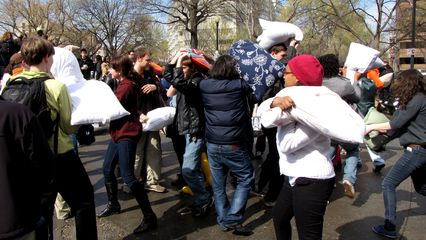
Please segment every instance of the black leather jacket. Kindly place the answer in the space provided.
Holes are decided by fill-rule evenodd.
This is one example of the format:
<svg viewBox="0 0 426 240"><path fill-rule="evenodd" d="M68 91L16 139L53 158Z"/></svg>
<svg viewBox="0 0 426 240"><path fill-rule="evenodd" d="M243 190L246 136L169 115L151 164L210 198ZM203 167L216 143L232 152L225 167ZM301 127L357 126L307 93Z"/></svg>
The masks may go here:
<svg viewBox="0 0 426 240"><path fill-rule="evenodd" d="M204 137L204 124L205 122L203 105L199 85L200 81L204 79L200 72L195 72L187 79L184 78L182 68L175 68L175 65L168 64L165 69L164 78L168 81L177 89L176 102L176 114L174 119L174 123L178 128L179 135L190 134L199 137Z"/></svg>

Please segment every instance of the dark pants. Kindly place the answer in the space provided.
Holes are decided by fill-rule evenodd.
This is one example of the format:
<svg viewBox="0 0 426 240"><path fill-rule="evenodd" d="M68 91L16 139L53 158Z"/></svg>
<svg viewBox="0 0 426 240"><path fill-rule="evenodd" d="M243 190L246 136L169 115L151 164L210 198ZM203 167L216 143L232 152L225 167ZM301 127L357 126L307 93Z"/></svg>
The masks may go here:
<svg viewBox="0 0 426 240"><path fill-rule="evenodd" d="M186 140L184 135L180 135L178 131L177 126L174 126L173 124L167 127L167 136L171 138L173 146L173 148L175 152L180 166L180 171L182 168L183 162L183 158L185 151L186 144Z"/></svg>
<svg viewBox="0 0 426 240"><path fill-rule="evenodd" d="M149 218L155 216L149 201L148 196L141 183L136 180L134 173L134 165L136 153L136 149L138 142L137 140L124 140L116 142L115 143L112 139L109 143L106 153L103 165L103 171L106 184L110 184L117 185L115 170L118 163L120 172L122 178L126 185L130 187L144 215L144 217Z"/></svg>
<svg viewBox="0 0 426 240"><path fill-rule="evenodd" d="M335 178L322 180L318 179L298 178L296 181L296 185L292 187L289 183L288 178L285 178L284 184L273 211L273 219L276 237L276 238L280 240L284 239L287 240L291 239L292 230L290 222L294 215L297 228L298 234L300 240L317 240L322 238L323 220L328 200L333 190Z"/></svg>
<svg viewBox="0 0 426 240"><path fill-rule="evenodd" d="M269 182L268 192L266 194L264 199L268 202L275 202L281 190L283 184L284 178L280 173L279 166L279 156L276 144L276 138L277 128L270 128L268 129L263 129L264 133L268 140L268 154L261 168L261 172L259 178L258 186L258 190L261 191L266 185Z"/></svg>
<svg viewBox="0 0 426 240"><path fill-rule="evenodd" d="M47 201L47 210L44 214L49 230L50 239L53 239L53 223L52 218L53 216L54 204L56 197L56 193L59 192L71 208L71 212L75 216L76 234L76 239L97 239L97 230L93 188L85 169L80 159L73 150L56 157L55 164L56 164L54 182L54 193Z"/></svg>

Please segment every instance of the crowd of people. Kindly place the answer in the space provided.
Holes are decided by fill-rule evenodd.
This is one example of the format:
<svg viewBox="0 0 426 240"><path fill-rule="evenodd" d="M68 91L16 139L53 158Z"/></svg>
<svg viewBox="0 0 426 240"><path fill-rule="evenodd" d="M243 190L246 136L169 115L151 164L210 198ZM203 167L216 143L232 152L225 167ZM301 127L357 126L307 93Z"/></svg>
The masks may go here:
<svg viewBox="0 0 426 240"><path fill-rule="evenodd" d="M363 117L375 106L377 93L383 88L377 76L389 72L386 67L356 73L354 83L346 78L346 70L336 55L328 54L317 57L296 52L300 42L293 39L275 45L267 50L272 57L285 65L284 77L275 79L275 84L268 89L261 100L256 98L250 85L241 78L235 58L226 54L213 59L205 57L211 68L200 67L185 50L178 51L165 66L162 72L154 71L150 51L139 48L108 60L96 55L93 63L86 49L81 49L78 66L85 79L103 80L108 83L120 103L131 114L109 122L110 140L104 156L102 169L108 202L104 209L96 215L93 187L78 155L76 141L73 136L79 127L71 125L71 98L66 86L50 75L55 50L52 44L43 37L31 37L21 40L14 40L10 32L5 32L0 42L0 75L4 75L1 85L0 109L0 208L5 211L0 218L0 239L53 239L53 223L54 209L63 210L69 205L69 216L75 217L76 239L98 239L96 217L103 218L122 212L118 198L117 171L136 200L144 218L132 233L139 234L157 229L157 215L151 207L147 191L163 193L168 189L161 185L162 152L160 130L143 131L141 123L148 121L147 112L169 105L177 108L172 124L167 127L167 136L171 137L180 169L177 179L171 184L178 187L189 186L193 197L193 203L180 209L177 214L190 214L196 218L203 218L215 209L218 225L222 231L231 231L236 235L248 236L254 234L252 230L243 225L245 208L251 191L264 196L264 205L272 209L276 239L292 239L291 219L295 219L299 239L321 239L326 208L336 183L334 159L344 150L345 154L343 184L346 196L354 198L357 170L361 166L360 144L336 140L293 118L290 113L297 105L290 96L275 96L283 88L324 86L334 92ZM406 70L398 74L391 86L393 97L399 104L388 122L366 125L365 135L375 130L391 138L399 138L404 153L387 174L382 183L385 212L385 223L371 228L375 233L390 238L397 238L395 188L410 175L417 192L426 196L426 91L424 76L418 70ZM22 88L12 86L25 83L32 88L32 84L39 83L50 121L40 121L41 112L26 102L14 103L12 96L22 94ZM261 108L262 135L254 137L251 119L255 104ZM268 154L262 164L258 182L252 163L254 159L262 159L267 140ZM202 153L207 154L212 179L211 186L206 185L207 176L202 166ZM380 172L386 162L369 148L376 172ZM234 186L233 198L229 198L226 189L230 181ZM46 122L51 122L52 129L46 131ZM55 205L58 195L64 204Z"/></svg>

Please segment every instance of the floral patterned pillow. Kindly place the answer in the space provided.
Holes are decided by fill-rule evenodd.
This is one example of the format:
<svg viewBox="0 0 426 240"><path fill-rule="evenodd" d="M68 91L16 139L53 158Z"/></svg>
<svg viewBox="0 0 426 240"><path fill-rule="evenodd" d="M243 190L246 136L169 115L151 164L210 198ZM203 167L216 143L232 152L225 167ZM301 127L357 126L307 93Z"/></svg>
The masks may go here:
<svg viewBox="0 0 426 240"><path fill-rule="evenodd" d="M282 78L285 68L284 64L274 58L264 49L259 45L248 40L239 40L232 45L228 53L237 61L237 70L240 74L241 78L245 80L252 88L255 94L257 99L261 99L269 87L273 86L278 79Z"/></svg>

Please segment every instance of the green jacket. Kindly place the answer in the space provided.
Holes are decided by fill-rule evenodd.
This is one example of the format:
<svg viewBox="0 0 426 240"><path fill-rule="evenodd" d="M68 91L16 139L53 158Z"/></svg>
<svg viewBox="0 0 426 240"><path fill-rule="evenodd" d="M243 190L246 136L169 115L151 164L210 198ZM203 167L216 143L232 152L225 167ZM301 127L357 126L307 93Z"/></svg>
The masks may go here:
<svg viewBox="0 0 426 240"><path fill-rule="evenodd" d="M65 153L73 149L72 141L69 135L75 132L78 128L78 126L71 126L71 100L66 87L63 83L54 79L50 79L45 81L45 86L47 98L47 102L51 110L51 116L52 120L55 120L59 112L60 119L59 122L58 145L58 154ZM47 73L27 70L13 77L10 79L15 79L20 77L24 77L28 79L37 78L45 76L51 76ZM53 135L49 140L49 144L53 152Z"/></svg>

